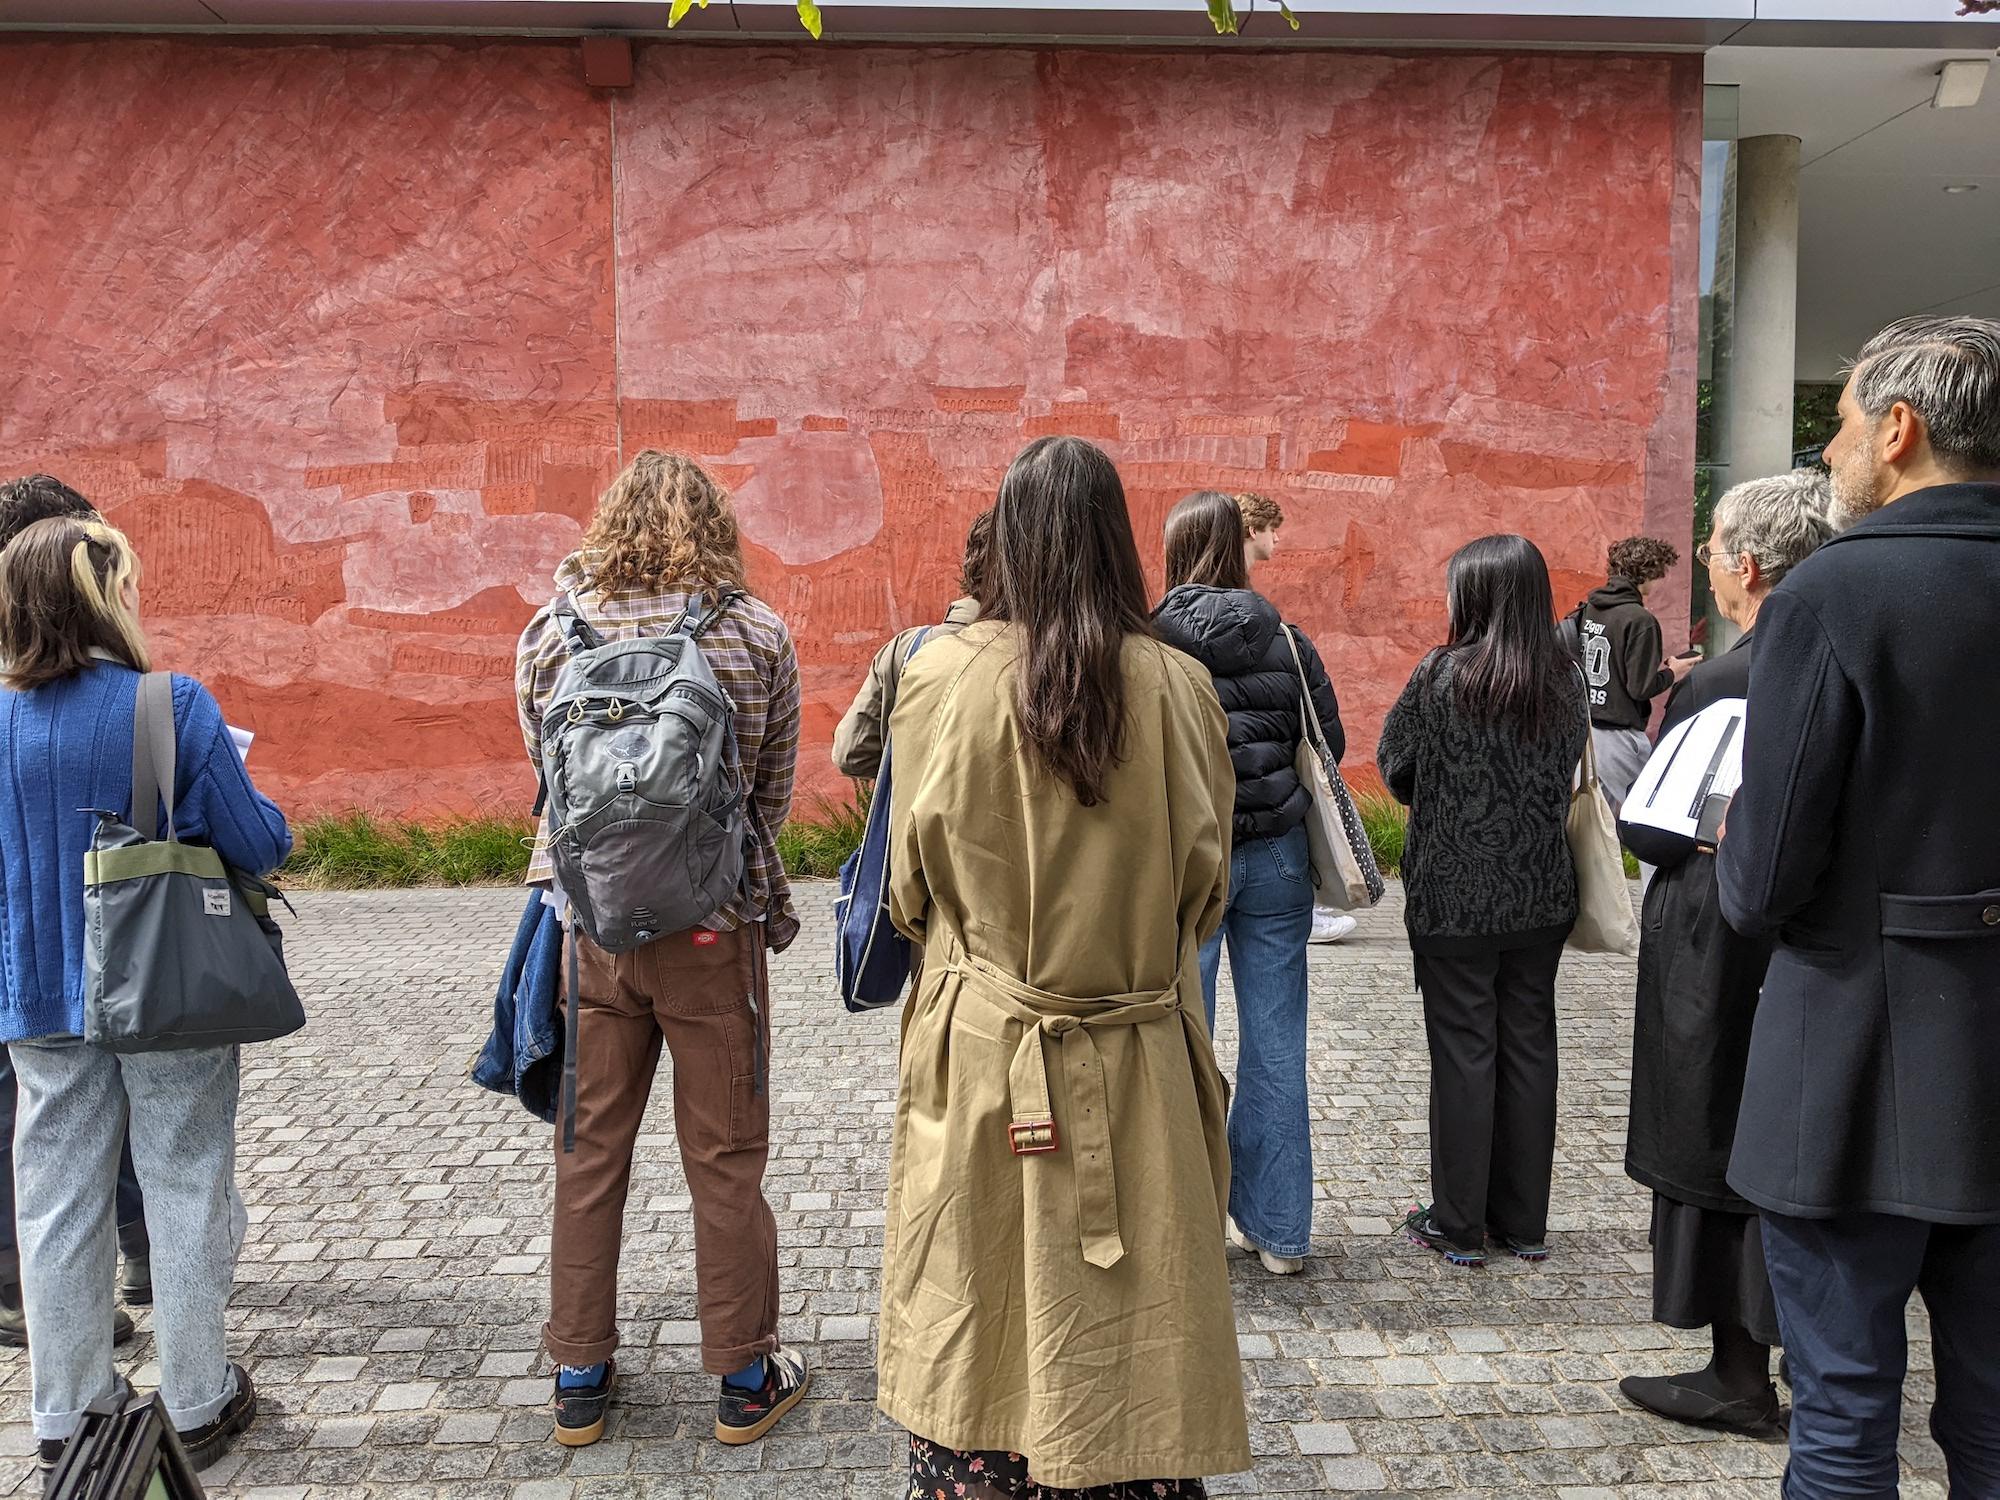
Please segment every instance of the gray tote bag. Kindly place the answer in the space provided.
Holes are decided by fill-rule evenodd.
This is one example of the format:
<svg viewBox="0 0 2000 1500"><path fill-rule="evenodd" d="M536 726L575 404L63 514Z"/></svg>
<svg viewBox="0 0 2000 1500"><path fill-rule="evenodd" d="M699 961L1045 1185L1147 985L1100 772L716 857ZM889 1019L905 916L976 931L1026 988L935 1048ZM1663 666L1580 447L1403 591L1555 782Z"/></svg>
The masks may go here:
<svg viewBox="0 0 2000 1500"><path fill-rule="evenodd" d="M170 675L156 672L141 678L135 708L131 823L101 809L91 848L85 856L85 1041L119 1053L226 1046L272 1040L302 1029L306 1015L284 964L281 932L268 913L276 889L252 875L228 868L213 849L178 842L175 836L176 739ZM167 817L166 837L156 838L158 808L164 801Z"/></svg>

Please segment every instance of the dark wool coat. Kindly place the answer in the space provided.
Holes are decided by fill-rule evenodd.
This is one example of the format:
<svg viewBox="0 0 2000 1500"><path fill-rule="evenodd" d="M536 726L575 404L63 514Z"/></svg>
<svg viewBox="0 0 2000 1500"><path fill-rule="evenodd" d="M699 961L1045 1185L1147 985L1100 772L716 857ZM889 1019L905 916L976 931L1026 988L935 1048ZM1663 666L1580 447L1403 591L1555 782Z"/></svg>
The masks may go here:
<svg viewBox="0 0 2000 1500"><path fill-rule="evenodd" d="M1718 856L1722 909L1738 931L1777 940L1755 1022L1729 1183L1763 1208L1802 1217L1874 1212L1948 1223L2000 1223L2000 700L1993 653L2000 642L2000 484L1948 484L1909 494L1834 538L1778 585L1758 615L1742 787L1730 812Z"/></svg>
<svg viewBox="0 0 2000 1500"><path fill-rule="evenodd" d="M1165 643L1197 659L1209 672L1228 721L1228 746L1237 781L1233 828L1236 839L1283 835L1305 820L1310 800L1296 773L1293 762L1302 733L1301 680L1278 610L1256 592L1189 585L1172 590L1155 611L1155 625ZM1335 762L1344 756L1345 738L1335 693L1316 649L1302 632L1291 629L1320 724Z"/></svg>
<svg viewBox="0 0 2000 1500"><path fill-rule="evenodd" d="M1635 853L1658 866L1645 898L1641 927L1626 1170L1635 1180L1683 1203L1714 1210L1749 1214L1753 1208L1727 1185L1726 1174L1736 1131L1753 1022L1771 949L1769 940L1739 936L1722 917L1716 885L1715 856L1669 833L1621 825L1621 834ZM1751 675L1751 636L1745 635L1730 652L1695 668L1669 697L1661 729L1662 735L1718 700L1747 697Z"/></svg>
<svg viewBox="0 0 2000 1500"><path fill-rule="evenodd" d="M1565 830L1571 787L1589 733L1582 677L1565 672L1562 726L1541 740L1529 740L1513 722L1484 720L1465 711L1457 701L1452 653L1439 650L1421 663L1386 720L1377 753L1377 765L1391 793L1411 808L1401 872L1406 894L1405 921L1414 950L1444 955L1565 938L1577 919L1577 884Z"/></svg>

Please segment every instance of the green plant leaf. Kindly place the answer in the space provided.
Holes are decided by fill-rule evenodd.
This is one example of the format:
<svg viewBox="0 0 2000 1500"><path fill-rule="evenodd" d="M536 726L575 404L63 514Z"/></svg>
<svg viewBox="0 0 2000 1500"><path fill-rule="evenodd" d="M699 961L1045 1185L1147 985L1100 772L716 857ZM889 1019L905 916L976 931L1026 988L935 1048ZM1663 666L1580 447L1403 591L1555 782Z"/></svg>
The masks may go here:
<svg viewBox="0 0 2000 1500"><path fill-rule="evenodd" d="M1296 32L1301 29L1301 22L1288 6L1280 0L1279 11L1292 30Z"/></svg>
<svg viewBox="0 0 2000 1500"><path fill-rule="evenodd" d="M797 10L801 23L816 41L822 37L823 18L820 7L812 0L797 0Z"/></svg>
<svg viewBox="0 0 2000 1500"><path fill-rule="evenodd" d="M678 24L686 15L693 5L693 0L673 0L668 20L668 24L670 29Z"/></svg>
<svg viewBox="0 0 2000 1500"><path fill-rule="evenodd" d="M1207 10L1216 34L1227 35L1236 35L1239 29L1237 18L1233 8L1232 0L1206 0Z"/></svg>

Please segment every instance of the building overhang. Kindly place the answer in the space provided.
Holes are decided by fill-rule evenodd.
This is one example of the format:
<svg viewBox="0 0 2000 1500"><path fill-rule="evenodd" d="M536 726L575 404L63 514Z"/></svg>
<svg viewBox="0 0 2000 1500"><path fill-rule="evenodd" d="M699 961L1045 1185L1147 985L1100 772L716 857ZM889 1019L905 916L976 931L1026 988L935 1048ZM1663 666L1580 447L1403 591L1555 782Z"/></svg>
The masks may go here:
<svg viewBox="0 0 2000 1500"><path fill-rule="evenodd" d="M1289 28L1273 0L1256 0L1239 38L1217 38L1200 0L1019 0L829 0L825 7L827 40L930 39L1169 43L1210 45L1528 47L1705 50L1713 46L1992 47L2000 43L2000 16L1962 17L1959 0L1443 0L1290 0L1300 28ZM672 0L0 0L0 30L100 30L258 35L377 33L500 35L668 34ZM793 4L758 0L716 0L687 14L672 34L707 39L803 39Z"/></svg>

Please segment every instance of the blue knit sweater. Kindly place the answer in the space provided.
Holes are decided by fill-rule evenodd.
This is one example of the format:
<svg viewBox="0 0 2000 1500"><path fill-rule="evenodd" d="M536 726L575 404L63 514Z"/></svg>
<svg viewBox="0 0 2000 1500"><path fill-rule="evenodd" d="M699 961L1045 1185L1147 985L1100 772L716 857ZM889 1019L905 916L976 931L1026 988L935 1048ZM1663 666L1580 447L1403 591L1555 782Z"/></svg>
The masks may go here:
<svg viewBox="0 0 2000 1500"><path fill-rule="evenodd" d="M98 819L88 808L130 815L133 718L139 674L122 665L97 663L74 676L24 693L0 690L0 874L0 1042L83 1032L83 862ZM272 871L291 850L283 814L253 787L212 695L193 679L173 677L177 740L175 832L183 842L210 844L233 866L258 873Z"/></svg>

